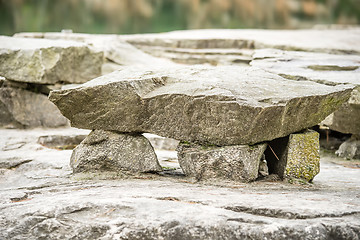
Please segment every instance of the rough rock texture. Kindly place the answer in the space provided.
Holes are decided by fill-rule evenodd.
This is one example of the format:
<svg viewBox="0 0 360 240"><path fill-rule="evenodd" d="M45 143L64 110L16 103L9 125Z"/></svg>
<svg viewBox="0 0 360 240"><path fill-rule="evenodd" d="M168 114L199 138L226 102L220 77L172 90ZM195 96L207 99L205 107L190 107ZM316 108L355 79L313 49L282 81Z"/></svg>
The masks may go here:
<svg viewBox="0 0 360 240"><path fill-rule="evenodd" d="M115 132L99 130L93 130L83 142L74 149L71 157L70 164L74 172L82 172L109 171L119 172L123 171L138 172L155 172L162 171L162 169L158 162L154 151L149 141L141 135L120 134Z"/></svg>
<svg viewBox="0 0 360 240"><path fill-rule="evenodd" d="M68 120L62 116L60 112L54 104L48 100L48 99L45 95L36 93L21 89L4 87L0 87L0 126L9 127L26 127L24 128L33 127L56 127L68 125Z"/></svg>
<svg viewBox="0 0 360 240"><path fill-rule="evenodd" d="M267 149L265 153L268 158L269 172L277 174L282 178L295 178L310 181L320 172L320 154L319 135L316 131L308 130L303 133L298 133L290 134L290 136L281 139L277 139L269 143L271 149Z"/></svg>
<svg viewBox="0 0 360 240"><path fill-rule="evenodd" d="M197 180L208 179L225 179L229 180L247 182L255 180L258 176L260 161L266 148L267 144L260 144L251 146L243 145L226 146L222 147L201 145L186 143L181 142L177 148L179 164L187 176L195 177Z"/></svg>
<svg viewBox="0 0 360 240"><path fill-rule="evenodd" d="M339 55L320 53L314 53L294 51L285 51L274 49L263 49L259 50L256 50L253 56L254 60L249 64L258 67L270 72L278 74L290 80L299 81L313 81L328 85L349 84L357 85L360 84L359 80L360 76L360 55Z"/></svg>
<svg viewBox="0 0 360 240"><path fill-rule="evenodd" d="M343 157L347 159L360 159L360 135L353 135L351 138L341 144L339 148L336 152L337 155L341 157Z"/></svg>
<svg viewBox="0 0 360 240"><path fill-rule="evenodd" d="M331 129L344 133L349 133L357 135L360 135L360 81L359 86L353 91L350 98L348 102L344 103L339 109L327 117L322 123L322 124L327 126ZM358 79L360 79L360 74Z"/></svg>
<svg viewBox="0 0 360 240"><path fill-rule="evenodd" d="M72 149L74 148L82 142L87 136L87 135L50 135L46 136L41 136L39 137L37 142L42 145L46 147L58 149Z"/></svg>
<svg viewBox="0 0 360 240"><path fill-rule="evenodd" d="M219 29L190 30L182 31L176 31L158 34L149 34L127 35L121 37L136 46L153 46L179 48L191 48L195 49L204 48L231 48L238 49L245 48L250 49L273 48L285 50L307 51L316 52L335 53L360 54L360 46L356 43L360 42L360 29L338 30L261 30L245 29L241 30Z"/></svg>
<svg viewBox="0 0 360 240"><path fill-rule="evenodd" d="M197 67L175 66L170 68L129 68L109 74L93 80L77 88L51 92L49 97L58 107L64 116L70 119L72 126L88 129L94 129L115 130L121 132L147 132L157 134L161 136L194 142L210 143L222 146L227 145L252 144L281 137L317 124L349 98L352 86L326 86L315 83L290 81L256 68L234 67L213 67L201 66Z"/></svg>
<svg viewBox="0 0 360 240"><path fill-rule="evenodd" d="M24 163L12 169L0 169L0 239L250 239L255 240L266 239L360 239L360 200L359 196L360 184L358 161L352 161L353 166L342 165L344 161L334 155L322 155L321 173L314 178L313 184L291 184L284 182L221 183L217 181L195 183L183 175L169 175L143 174L131 179L114 179L108 175L103 180L94 180L89 177L83 177L79 174L72 175L69 160L72 150L60 150L46 148L36 143L40 135L85 134L78 129L34 129L30 130L8 129L0 129L0 145L9 150L0 150L1 159L7 158L32 159L31 162ZM10 147L21 142L23 146L15 149ZM171 152L167 151L167 158L172 158Z"/></svg>
<svg viewBox="0 0 360 240"><path fill-rule="evenodd" d="M0 36L0 75L10 80L24 82L47 84L52 84L60 82L73 83L82 83L92 79L101 75L101 67L103 63L103 53L91 50L88 45L74 41L52 40L8 37Z"/></svg>
<svg viewBox="0 0 360 240"><path fill-rule="evenodd" d="M88 44L99 51L103 52L106 60L102 68L102 74L109 73L124 66L135 65L162 65L169 64L170 61L152 56L147 54L128 43L119 36L115 35L99 34L90 34L68 33L58 33L51 32L47 33L19 33L14 35L15 37L34 38L42 38L54 40L67 40L80 42Z"/></svg>

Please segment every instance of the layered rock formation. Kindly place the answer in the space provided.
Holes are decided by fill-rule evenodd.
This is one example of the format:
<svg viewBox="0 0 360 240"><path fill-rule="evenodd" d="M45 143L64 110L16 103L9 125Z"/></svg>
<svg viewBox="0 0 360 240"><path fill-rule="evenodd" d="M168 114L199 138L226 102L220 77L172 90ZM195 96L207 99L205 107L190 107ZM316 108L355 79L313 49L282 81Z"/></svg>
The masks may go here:
<svg viewBox="0 0 360 240"><path fill-rule="evenodd" d="M24 38L16 38L0 36L0 76L4 76L0 80L0 126L9 127L55 127L67 125L68 123L67 119L63 117L55 106L48 100L46 95L53 89L60 89L63 83L82 83L101 75L101 67L103 63L103 53L99 51L95 51L88 45L73 41L36 39Z"/></svg>

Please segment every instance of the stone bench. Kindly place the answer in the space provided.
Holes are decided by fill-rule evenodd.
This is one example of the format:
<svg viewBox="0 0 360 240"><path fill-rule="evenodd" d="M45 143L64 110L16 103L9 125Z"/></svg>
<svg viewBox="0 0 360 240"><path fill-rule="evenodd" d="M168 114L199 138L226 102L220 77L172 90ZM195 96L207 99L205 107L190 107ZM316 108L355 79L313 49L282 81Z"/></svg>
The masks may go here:
<svg viewBox="0 0 360 240"><path fill-rule="evenodd" d="M140 134L146 132L183 141L178 148L179 163L186 174L201 179L217 177L239 181L251 181L257 178L260 164L264 154L270 161L268 165L270 173L276 173L282 177L291 176L303 178L309 181L319 172L319 149L317 133L311 132L297 133L317 124L349 98L353 86L347 85L329 86L313 82L289 80L253 67L218 67L200 66L194 67L173 65L166 67L129 67L95 79L78 87L51 92L49 98L71 122L74 127L89 129L96 129L74 151L71 161L74 171L105 170L121 170L140 172L162 171L150 146ZM107 168L117 165L116 169ZM280 145L276 139L282 139Z"/></svg>

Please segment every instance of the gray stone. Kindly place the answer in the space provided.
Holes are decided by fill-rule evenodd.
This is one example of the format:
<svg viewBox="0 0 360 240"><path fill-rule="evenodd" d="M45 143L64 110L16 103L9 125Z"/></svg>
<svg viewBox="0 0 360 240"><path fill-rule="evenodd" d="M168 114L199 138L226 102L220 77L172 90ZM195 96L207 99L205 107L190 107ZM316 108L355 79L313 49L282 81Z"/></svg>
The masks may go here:
<svg viewBox="0 0 360 240"><path fill-rule="evenodd" d="M209 143L222 146L227 145L247 145L282 137L317 124L349 98L353 86L327 86L316 83L291 81L270 73L265 72L257 68L245 67L172 66L159 68L153 67L130 67L95 79L77 88L51 92L49 97L58 107L64 116L71 120L71 125L79 128L113 130L121 132L147 132L170 138L192 142Z"/></svg>
<svg viewBox="0 0 360 240"><path fill-rule="evenodd" d="M200 64L223 65L228 65L239 64L248 65L252 58L253 50L247 49L223 49L225 48L210 49L206 48L202 49L182 48L172 47L166 47L146 45L138 45L139 49L140 49L149 54L156 57L168 59L176 63L187 64Z"/></svg>
<svg viewBox="0 0 360 240"><path fill-rule="evenodd" d="M42 145L49 148L62 149L72 149L76 147L78 145L85 139L87 135L50 135L46 136L41 136L39 137L37 142Z"/></svg>
<svg viewBox="0 0 360 240"><path fill-rule="evenodd" d="M116 36L121 40L126 41L140 48L147 46L172 48L175 49L213 49L217 48L238 49L250 49L273 48L285 50L307 51L331 53L352 53L356 54L360 53L360 47L356 43L360 41L360 28L347 29L314 29L292 30L232 29L213 29L191 30L176 31L152 34L144 34L122 35ZM97 36L104 37L115 36L117 35L95 35L72 33L19 33L14 36L23 37L32 37L54 39L64 39L84 41L87 38ZM154 54L157 54L155 50Z"/></svg>
<svg viewBox="0 0 360 240"><path fill-rule="evenodd" d="M49 32L47 33L21 33L15 34L15 37L38 38L42 38L54 40L66 40L75 41L88 44L99 51L103 52L106 59L102 67L102 74L108 73L123 67L121 66L138 65L162 65L170 63L170 61L152 56L147 54L128 43L119 36L115 35L103 34L92 34L70 33L61 33Z"/></svg>
<svg viewBox="0 0 360 240"><path fill-rule="evenodd" d="M259 168L258 173L259 171L259 177L265 177L269 175L269 172L266 159L265 158L265 154L263 154L259 164Z"/></svg>
<svg viewBox="0 0 360 240"><path fill-rule="evenodd" d="M8 79L15 81L46 84L52 84L61 82L70 83L82 83L92 79L101 75L101 67L103 63L103 53L92 50L89 46L83 43L72 41L37 39L23 38L19 38L0 36L0 75Z"/></svg>
<svg viewBox="0 0 360 240"><path fill-rule="evenodd" d="M162 171L162 169L158 162L154 151L149 141L141 135L137 134L132 135L100 130L93 130L83 142L74 149L71 158L70 164L74 172L114 171L115 172L127 171L132 172L157 172Z"/></svg>
<svg viewBox="0 0 360 240"><path fill-rule="evenodd" d="M288 137L276 139L269 143L269 147L264 154L266 154L269 168L269 173L274 173L278 175L282 178L290 178L303 179L307 181L312 181L319 172L320 170L320 154L319 135L316 131L308 130L303 133L296 133L292 134Z"/></svg>
<svg viewBox="0 0 360 240"><path fill-rule="evenodd" d="M297 51L285 51L274 49L262 49L260 50L256 50L253 56L254 60L249 64L258 67L270 72L280 75L290 80L299 81L313 81L328 85L348 84L359 85L360 69L360 56L358 55L327 54L323 53L313 53Z"/></svg>
<svg viewBox="0 0 360 240"><path fill-rule="evenodd" d="M284 51L273 49L264 49L260 50L255 50L254 59L251 63L252 66L259 67L273 73L275 73L290 80L299 81L312 81L328 85L352 84L358 86L352 93L349 101L345 103L337 110L326 118L321 124L326 126L333 130L345 133L360 134L360 81L360 56L356 55L335 55L320 53L315 53L288 51Z"/></svg>
<svg viewBox="0 0 360 240"><path fill-rule="evenodd" d="M225 146L221 147L215 146L197 145L197 144L181 142L177 148L179 165L187 176L193 177L197 180L218 179L246 182L254 181L258 176L260 161L266 148L267 144L260 144L251 146L243 145Z"/></svg>
<svg viewBox="0 0 360 240"><path fill-rule="evenodd" d="M360 28L355 29L335 30L287 30L235 29L214 29L194 30L176 31L158 34L124 35L120 37L136 46L156 46L176 48L191 48L195 49L208 48L258 49L267 48L273 48L285 50L307 51L331 53L360 54L360 47L355 43L360 42Z"/></svg>
<svg viewBox="0 0 360 240"><path fill-rule="evenodd" d="M360 82L358 87L352 92L348 102L344 103L339 109L327 117L321 124L329 127L330 129L338 131L343 133L347 133L360 135Z"/></svg>
<svg viewBox="0 0 360 240"><path fill-rule="evenodd" d="M337 155L344 158L349 159L360 159L360 135L352 135L352 137L346 141L341 144L339 148L336 152Z"/></svg>
<svg viewBox="0 0 360 240"><path fill-rule="evenodd" d="M18 127L22 128L37 127L56 127L68 125L68 120L64 117L53 103L49 101L45 95L36 93L21 89L14 88L2 87L0 90L0 126L7 127Z"/></svg>

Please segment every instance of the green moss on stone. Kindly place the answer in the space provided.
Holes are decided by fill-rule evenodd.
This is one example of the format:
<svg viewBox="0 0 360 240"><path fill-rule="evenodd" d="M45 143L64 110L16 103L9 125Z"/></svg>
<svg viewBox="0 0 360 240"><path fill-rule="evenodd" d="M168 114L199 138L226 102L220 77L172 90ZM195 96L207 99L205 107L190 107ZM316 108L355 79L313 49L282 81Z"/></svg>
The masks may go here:
<svg viewBox="0 0 360 240"><path fill-rule="evenodd" d="M285 171L285 176L291 178L304 179L310 182L320 171L320 158L319 135L316 131L308 131L304 133L295 134L291 134L289 142L288 149L287 163Z"/></svg>

